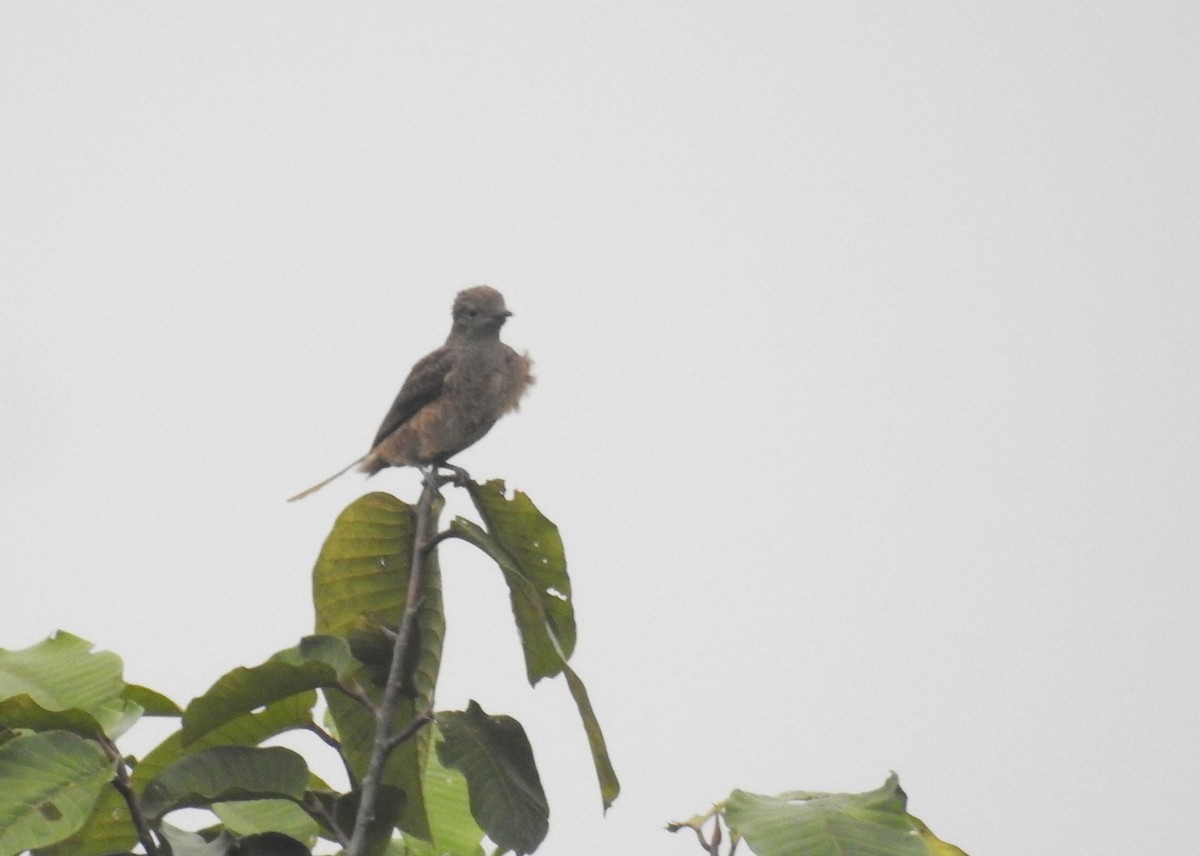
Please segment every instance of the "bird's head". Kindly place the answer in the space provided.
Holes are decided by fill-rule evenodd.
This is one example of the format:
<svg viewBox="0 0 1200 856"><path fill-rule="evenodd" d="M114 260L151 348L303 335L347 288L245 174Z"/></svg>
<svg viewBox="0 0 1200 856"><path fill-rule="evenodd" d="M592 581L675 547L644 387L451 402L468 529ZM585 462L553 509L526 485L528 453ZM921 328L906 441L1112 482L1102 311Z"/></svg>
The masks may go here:
<svg viewBox="0 0 1200 856"><path fill-rule="evenodd" d="M505 307L503 295L497 290L485 285L479 285L463 290L457 295L452 308L453 325L452 334L473 338L485 336L497 336L506 319L513 314Z"/></svg>

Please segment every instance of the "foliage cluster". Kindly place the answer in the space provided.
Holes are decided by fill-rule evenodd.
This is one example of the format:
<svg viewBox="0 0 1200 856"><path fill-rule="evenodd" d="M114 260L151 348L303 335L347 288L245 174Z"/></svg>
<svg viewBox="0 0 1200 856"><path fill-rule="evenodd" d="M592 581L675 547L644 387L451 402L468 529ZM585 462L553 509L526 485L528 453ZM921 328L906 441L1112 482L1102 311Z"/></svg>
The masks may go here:
<svg viewBox="0 0 1200 856"><path fill-rule="evenodd" d="M485 835L500 853L531 854L547 835L549 812L529 740L521 724L509 716L487 714L474 700L462 712L433 710L445 625L436 545L451 537L472 544L493 560L505 579L530 685L561 673L579 710L606 811L620 789L583 682L568 664L577 633L563 547L556 527L519 491L509 498L500 480L481 484L460 477L482 522L458 518L439 531L442 477L429 471L419 502L413 506L385 493L368 493L340 513L313 568L314 634L256 666L234 668L183 709L152 689L124 682L120 658L64 631L24 651L0 651L0 856L130 856L136 847L149 856L308 856L321 841L351 856L482 856ZM880 789L861 794L792 793L771 797L737 791L708 811L667 828L692 831L708 856L732 855L741 843L760 856L966 856L907 813L905 796L894 773ZM302 756L287 748L263 744L293 730L313 733L340 759L350 786L342 792L315 776ZM179 728L141 759L122 755L115 742L143 716L177 718ZM184 808L208 808L217 822L196 833L170 823L171 813Z"/></svg>
<svg viewBox="0 0 1200 856"><path fill-rule="evenodd" d="M336 842L348 854L481 854L484 834L502 850L532 853L548 832L548 809L529 741L521 724L509 716L489 715L474 701L463 712L433 710L445 626L436 545L449 537L464 540L490 556L505 576L530 684L562 673L583 719L606 809L620 790L582 680L567 663L575 644L574 612L562 543L555 526L520 492L507 496L502 482L463 482L483 523L457 518L439 532L440 478L431 472L417 506L385 493L369 493L346 508L334 524L313 570L315 633L257 666L235 668L183 709L154 691L124 682L117 655L92 652L90 643L63 632L25 651L0 652L0 855L32 850L41 856L92 856L129 852L140 843L144 852L196 856L239 854L308 854L320 839ZM341 759L351 786L341 793L317 777L298 753L263 742L295 729L314 733ZM141 759L123 757L115 741L143 715L179 717L179 729ZM171 825L169 813L186 807L210 808L219 822L194 834ZM318 695L327 703L325 721L317 723Z"/></svg>

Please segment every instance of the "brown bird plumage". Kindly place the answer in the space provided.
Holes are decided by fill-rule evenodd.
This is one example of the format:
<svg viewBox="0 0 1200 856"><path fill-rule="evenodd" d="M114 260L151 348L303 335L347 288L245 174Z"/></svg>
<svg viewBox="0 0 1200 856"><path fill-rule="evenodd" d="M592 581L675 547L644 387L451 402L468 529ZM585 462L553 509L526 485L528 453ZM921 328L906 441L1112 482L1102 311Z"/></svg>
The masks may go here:
<svg viewBox="0 0 1200 856"><path fill-rule="evenodd" d="M444 345L415 363L379 429L368 453L336 474L289 499L294 501L314 492L356 466L370 475L390 466L439 465L482 438L504 413L515 409L533 379L530 360L499 340L500 329L510 315L500 292L483 284L458 293L452 307L453 327Z"/></svg>

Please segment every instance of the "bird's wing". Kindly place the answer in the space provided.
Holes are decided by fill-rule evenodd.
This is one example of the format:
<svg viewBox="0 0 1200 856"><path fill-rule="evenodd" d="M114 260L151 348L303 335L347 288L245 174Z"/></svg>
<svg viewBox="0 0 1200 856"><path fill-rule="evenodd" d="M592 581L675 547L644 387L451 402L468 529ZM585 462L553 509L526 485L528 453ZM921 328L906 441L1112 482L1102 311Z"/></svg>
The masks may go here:
<svg viewBox="0 0 1200 856"><path fill-rule="evenodd" d="M442 391L445 378L454 364L453 352L449 348L443 347L427 355L414 365L382 423L372 444L372 449L407 421L422 408L439 397Z"/></svg>

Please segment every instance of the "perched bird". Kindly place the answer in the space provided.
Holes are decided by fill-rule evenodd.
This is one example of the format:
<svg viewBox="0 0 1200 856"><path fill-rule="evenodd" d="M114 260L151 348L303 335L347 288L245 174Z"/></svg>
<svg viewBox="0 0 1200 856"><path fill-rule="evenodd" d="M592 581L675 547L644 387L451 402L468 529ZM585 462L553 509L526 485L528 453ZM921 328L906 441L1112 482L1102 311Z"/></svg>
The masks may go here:
<svg viewBox="0 0 1200 856"><path fill-rule="evenodd" d="M504 413L517 408L520 399L533 380L530 360L499 340L500 329L512 313L506 308L501 292L483 284L459 292L452 306L452 329L444 345L415 363L382 423L367 454L325 480L289 499L294 501L311 494L354 467L371 475L389 466L445 465L449 458L481 439Z"/></svg>

